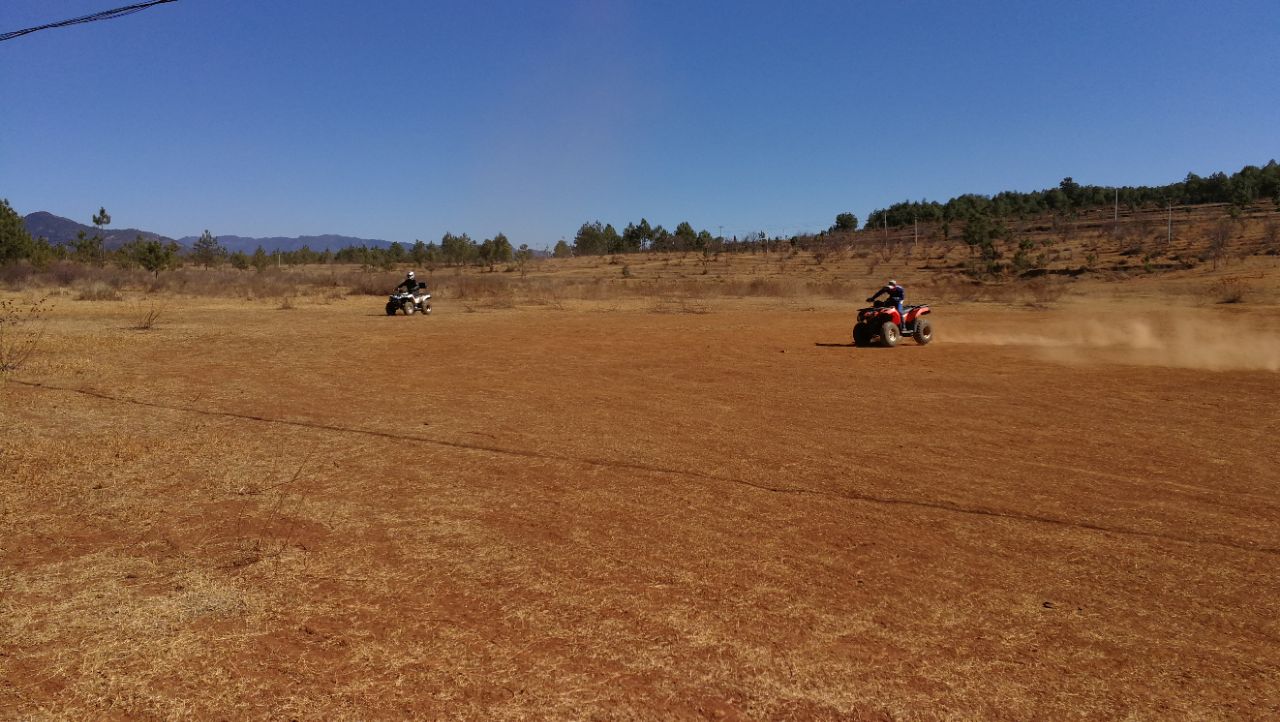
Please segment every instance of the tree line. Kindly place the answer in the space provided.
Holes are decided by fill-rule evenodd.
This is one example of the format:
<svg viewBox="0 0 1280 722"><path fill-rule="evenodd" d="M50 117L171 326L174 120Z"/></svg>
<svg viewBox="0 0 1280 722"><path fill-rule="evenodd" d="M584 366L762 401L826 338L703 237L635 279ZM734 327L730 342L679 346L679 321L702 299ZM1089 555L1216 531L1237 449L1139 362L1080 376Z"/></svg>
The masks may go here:
<svg viewBox="0 0 1280 722"><path fill-rule="evenodd" d="M702 252L719 250L724 243L723 237L714 236L705 230L697 231L687 222L679 223L674 232L666 230L662 225L653 226L643 218L637 223L629 223L620 234L612 224L602 224L599 220L582 224L575 235L571 246L563 240L559 241L553 251L554 256L591 256L621 254L648 251Z"/></svg>
<svg viewBox="0 0 1280 722"><path fill-rule="evenodd" d="M389 269L402 264L411 264L424 267L469 265L486 267L492 272L498 264L524 264L534 256L526 243L515 249L503 232L478 242L465 234L458 235L446 231L439 243L418 241L410 245L393 242L386 247L361 245L343 247L335 251L328 249L317 251L306 245L291 251L277 250L269 252L260 246L251 254L240 251L229 252L206 230L204 235L194 243L187 257L191 262L207 267L227 263L239 269L255 268L260 270L271 265L355 264L371 268Z"/></svg>
<svg viewBox="0 0 1280 722"><path fill-rule="evenodd" d="M1055 188L1030 192L1005 191L992 196L964 194L942 203L934 201L907 201L872 211L864 228L899 228L917 223L968 221L979 215L990 219L1025 218L1052 213L1074 213L1083 210L1110 207L1117 203L1129 210L1177 205L1227 203L1242 207L1268 199L1280 206L1280 164L1272 160L1263 167L1249 165L1232 175L1219 172L1203 177L1189 172L1183 181L1162 186L1132 186L1118 187L1081 185L1068 176Z"/></svg>
<svg viewBox="0 0 1280 722"><path fill-rule="evenodd" d="M522 269L535 255L526 243L515 248L504 233L477 242L465 234L445 233L439 243L418 241L411 245L392 243L385 247L349 246L335 250L315 250L307 246L292 251L274 250L269 252L259 245L252 253L227 250L208 229L187 249L172 241L166 242L141 236L112 250L106 249L101 231L112 219L103 207L92 219L98 231L90 235L82 231L68 244L53 244L43 238L34 238L27 232L22 218L5 199L0 199L0 266L23 261L42 268L55 261L70 261L99 266L111 264L124 268L140 268L156 274L188 263L208 268L226 264L238 269L263 269L274 266L339 263L360 265L371 268L388 269L408 262L421 267L473 265L495 270L498 264L511 264Z"/></svg>

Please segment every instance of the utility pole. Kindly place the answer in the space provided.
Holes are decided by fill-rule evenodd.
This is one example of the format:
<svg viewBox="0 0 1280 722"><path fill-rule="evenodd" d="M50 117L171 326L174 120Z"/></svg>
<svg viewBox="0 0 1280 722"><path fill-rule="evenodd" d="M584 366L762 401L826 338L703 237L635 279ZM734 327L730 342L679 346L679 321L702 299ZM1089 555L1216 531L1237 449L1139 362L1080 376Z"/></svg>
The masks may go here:
<svg viewBox="0 0 1280 722"><path fill-rule="evenodd" d="M918 243L918 218L913 218L913 241L912 252L915 253Z"/></svg>
<svg viewBox="0 0 1280 722"><path fill-rule="evenodd" d="M1118 186L1115 190L1115 196L1113 218L1113 222L1118 223Z"/></svg>
<svg viewBox="0 0 1280 722"><path fill-rule="evenodd" d="M1171 246L1172 232L1172 219L1171 200L1168 204L1167 238L1166 245L1167 248Z"/></svg>

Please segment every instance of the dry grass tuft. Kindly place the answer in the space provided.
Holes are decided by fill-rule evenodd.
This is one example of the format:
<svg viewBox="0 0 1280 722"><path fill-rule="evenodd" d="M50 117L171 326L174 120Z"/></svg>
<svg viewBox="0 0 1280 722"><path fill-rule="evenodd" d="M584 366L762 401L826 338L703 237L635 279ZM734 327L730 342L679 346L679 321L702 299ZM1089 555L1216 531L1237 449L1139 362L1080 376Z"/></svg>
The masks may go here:
<svg viewBox="0 0 1280 722"><path fill-rule="evenodd" d="M165 307L152 301L149 305L139 305L135 314L136 321L132 327L135 330L150 330L154 328L165 311Z"/></svg>

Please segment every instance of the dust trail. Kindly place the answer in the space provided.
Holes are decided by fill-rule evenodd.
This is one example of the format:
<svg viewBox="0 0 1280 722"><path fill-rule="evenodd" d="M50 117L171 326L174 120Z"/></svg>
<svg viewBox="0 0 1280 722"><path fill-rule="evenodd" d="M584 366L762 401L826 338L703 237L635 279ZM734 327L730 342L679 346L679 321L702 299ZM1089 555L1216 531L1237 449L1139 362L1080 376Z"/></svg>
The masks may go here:
<svg viewBox="0 0 1280 722"><path fill-rule="evenodd" d="M1114 321L1058 321L1041 325L1033 332L960 332L949 339L957 342L988 345L1035 347L1043 358L1061 363L1082 364L1099 362L1221 371L1261 371L1280 372L1280 332L1257 318L1214 319L1169 314L1157 316L1135 317Z"/></svg>

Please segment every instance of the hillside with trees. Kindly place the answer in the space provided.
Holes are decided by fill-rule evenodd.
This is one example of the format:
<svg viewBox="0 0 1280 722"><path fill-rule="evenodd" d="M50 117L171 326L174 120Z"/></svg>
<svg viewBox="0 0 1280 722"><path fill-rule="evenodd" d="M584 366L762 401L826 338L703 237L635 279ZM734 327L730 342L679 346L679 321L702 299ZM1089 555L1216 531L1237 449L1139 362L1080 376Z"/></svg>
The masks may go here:
<svg viewBox="0 0 1280 722"><path fill-rule="evenodd" d="M873 211L867 219L866 228L900 228L918 223L966 221L976 216L1001 219L1028 218L1049 214L1070 214L1092 209L1121 207L1129 211L1206 204L1228 204L1241 208L1264 200L1280 204L1280 165L1273 159L1264 166L1246 166L1230 177L1220 171L1204 178L1189 172L1183 181L1162 186L1134 186L1114 187L1077 184L1071 177L1064 178L1057 188L1030 192L1005 191L992 196L965 194L940 203L934 201L904 202Z"/></svg>

